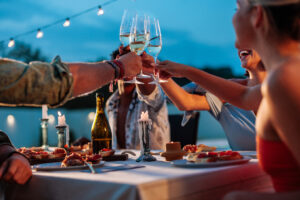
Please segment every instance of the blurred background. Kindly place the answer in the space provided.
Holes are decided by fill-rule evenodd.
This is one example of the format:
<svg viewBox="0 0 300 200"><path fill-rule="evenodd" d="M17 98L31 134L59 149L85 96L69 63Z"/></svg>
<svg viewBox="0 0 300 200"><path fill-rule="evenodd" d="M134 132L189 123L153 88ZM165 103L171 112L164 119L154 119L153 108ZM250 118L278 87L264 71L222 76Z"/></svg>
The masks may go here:
<svg viewBox="0 0 300 200"><path fill-rule="evenodd" d="M236 50L234 46L235 38L232 22L232 18L236 5L236 1L210 0L185 1L181 0L117 0L107 1L91 0L87 1L77 0L45 0L41 1L29 0L0 0L0 56L17 59L26 62L37 60L50 62L56 55L60 55L63 61L67 62L80 61L84 62L89 61L93 62L110 59L110 55L113 50L117 49L120 44L119 37L119 30L122 16L124 9L133 9L143 11L150 15L156 16L160 21L163 43L162 51L159 56L159 60L170 60L190 65L225 78L243 77L244 71L241 67ZM0 107L0 129L7 132L16 146L37 146L41 145L40 122L42 112L40 108L20 107ZM62 107L57 109L49 109L50 118L49 127L49 145L56 145L57 141L55 126L57 122L57 111L60 110L66 117L67 122L70 126L71 138L75 139L81 136L90 137L90 130L95 110L95 93L88 96L72 100ZM227 145L224 133L219 124L206 112L202 112L199 123L198 140L210 139L221 141L219 145ZM78 17L70 19L70 26L64 27L61 23L42 30L43 37L36 39L36 31L16 38L14 47L8 48L10 38L22 33L40 28L57 20L64 19L82 11L102 4L103 15L97 15L97 8ZM173 105L168 104L169 114L181 114ZM98 91L104 93L106 98L110 95L107 85ZM175 79L181 86L189 82L185 79Z"/></svg>

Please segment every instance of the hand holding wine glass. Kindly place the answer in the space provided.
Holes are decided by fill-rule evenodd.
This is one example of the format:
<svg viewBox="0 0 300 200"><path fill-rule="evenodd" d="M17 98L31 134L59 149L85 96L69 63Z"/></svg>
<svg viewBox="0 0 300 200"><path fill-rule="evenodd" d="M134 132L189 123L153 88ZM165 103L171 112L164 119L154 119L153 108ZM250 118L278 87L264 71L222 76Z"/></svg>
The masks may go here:
<svg viewBox="0 0 300 200"><path fill-rule="evenodd" d="M124 70L124 76L127 77L131 77L136 75L142 68L142 61L140 56L136 55L136 53L130 52L121 56L120 56L118 60L122 62L125 67Z"/></svg>
<svg viewBox="0 0 300 200"><path fill-rule="evenodd" d="M156 68L158 69L160 73L164 73L164 80L165 78L176 77L180 77L178 78L184 77L183 72L187 69L191 67L178 63L176 63L171 61L165 60L167 61L162 61L157 64L156 63Z"/></svg>

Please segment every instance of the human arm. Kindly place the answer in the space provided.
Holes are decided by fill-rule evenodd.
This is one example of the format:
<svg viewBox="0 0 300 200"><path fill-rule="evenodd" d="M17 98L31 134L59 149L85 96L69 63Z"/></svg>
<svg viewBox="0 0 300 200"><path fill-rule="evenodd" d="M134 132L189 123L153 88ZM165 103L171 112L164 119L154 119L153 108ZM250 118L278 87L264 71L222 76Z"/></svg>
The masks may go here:
<svg viewBox="0 0 300 200"><path fill-rule="evenodd" d="M23 155L19 154L16 150L12 145L8 137L4 132L0 131L0 180L11 181L13 181L19 184L23 184L27 182L31 176L32 172L28 161Z"/></svg>
<svg viewBox="0 0 300 200"><path fill-rule="evenodd" d="M94 63L67 63L68 66L74 78L73 95L71 96L75 97L89 93L96 90L113 80L114 80L114 70L110 65L105 62L98 62ZM122 62L124 66L124 77L130 77L136 75L140 70L141 66L141 59L134 53L128 53L118 58L118 60Z"/></svg>
<svg viewBox="0 0 300 200"><path fill-rule="evenodd" d="M194 110L210 110L210 107L204 95L192 94L191 94L187 92L171 79L170 80L169 78L167 83L162 83L161 86L165 93L171 100L179 110L189 110L187 111Z"/></svg>
<svg viewBox="0 0 300 200"><path fill-rule="evenodd" d="M256 112L259 106L262 96L261 97L260 85L249 87L215 76L198 69L185 65L176 63L169 61L163 61L158 64L157 68L161 71L176 77L185 77L196 83L200 85L205 89L209 91L220 98L238 107L248 110L252 110Z"/></svg>
<svg viewBox="0 0 300 200"><path fill-rule="evenodd" d="M8 59L0 59L0 101L1 105L27 105L34 106L44 104L54 107L61 105L67 101L72 97L76 97L93 91L99 88L115 78L114 75L114 69L108 64L104 62L92 63L65 63L61 62L60 58L56 57L52 63L36 62L32 62L28 64ZM125 76L132 76L139 72L142 65L141 64L141 58L134 53L130 53L119 58L119 61L123 63Z"/></svg>

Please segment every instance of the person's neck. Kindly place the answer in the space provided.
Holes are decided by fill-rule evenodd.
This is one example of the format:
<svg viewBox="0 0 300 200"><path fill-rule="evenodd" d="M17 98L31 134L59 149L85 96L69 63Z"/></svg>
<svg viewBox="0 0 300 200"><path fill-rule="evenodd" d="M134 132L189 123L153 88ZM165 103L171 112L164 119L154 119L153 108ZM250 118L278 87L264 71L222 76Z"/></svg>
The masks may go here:
<svg viewBox="0 0 300 200"><path fill-rule="evenodd" d="M265 70L263 65L262 62L259 62L257 68L255 70L251 70L247 71L249 72L249 77L248 86L255 86L253 85L261 84L263 81L266 75L266 70Z"/></svg>
<svg viewBox="0 0 300 200"><path fill-rule="evenodd" d="M283 41L285 42L273 42L267 41L263 39L261 39L257 41L256 50L260 56L265 67L267 71L273 70L274 69L278 67L284 62L285 62L291 58L291 57L298 56L300 55L300 47L299 42L293 40L287 39Z"/></svg>

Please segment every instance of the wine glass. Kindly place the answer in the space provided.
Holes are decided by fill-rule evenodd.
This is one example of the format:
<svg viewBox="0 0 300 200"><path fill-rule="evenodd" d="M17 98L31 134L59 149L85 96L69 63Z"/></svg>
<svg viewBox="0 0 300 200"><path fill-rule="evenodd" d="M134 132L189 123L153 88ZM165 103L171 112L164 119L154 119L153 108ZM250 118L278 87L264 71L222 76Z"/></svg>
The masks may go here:
<svg viewBox="0 0 300 200"><path fill-rule="evenodd" d="M132 13L128 12L128 10L125 10L123 14L121 23L120 28L120 40L123 46L125 47L129 45L129 40L130 32L133 20L132 20L134 16Z"/></svg>
<svg viewBox="0 0 300 200"><path fill-rule="evenodd" d="M124 47L128 46L130 43L130 34L133 27L134 19L135 21L136 14L132 14L134 13L127 11L129 10L125 10L123 14L121 23L120 28L120 40L121 42ZM124 81L124 83L140 84L144 84L143 83L135 79L137 78L135 76L132 80Z"/></svg>
<svg viewBox="0 0 300 200"><path fill-rule="evenodd" d="M149 41L149 18L145 15L137 15L137 14L133 17L129 38L129 45L130 49L132 52L136 52L137 55L141 55L147 46ZM136 80L136 77L134 77L133 80L123 82L128 83L143 84L145 84L141 82ZM150 78L150 76L148 75L143 74L142 70L141 68L141 73L137 76L140 78Z"/></svg>
<svg viewBox="0 0 300 200"><path fill-rule="evenodd" d="M162 46L162 39L160 27L159 22L159 20L155 18L151 18L150 23L150 37L147 49L148 54L154 57L155 64L156 64L157 58L159 53L160 53ZM158 81L160 83L169 82L166 80L159 79L159 72L157 72L156 78L148 84L157 84Z"/></svg>

